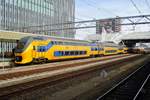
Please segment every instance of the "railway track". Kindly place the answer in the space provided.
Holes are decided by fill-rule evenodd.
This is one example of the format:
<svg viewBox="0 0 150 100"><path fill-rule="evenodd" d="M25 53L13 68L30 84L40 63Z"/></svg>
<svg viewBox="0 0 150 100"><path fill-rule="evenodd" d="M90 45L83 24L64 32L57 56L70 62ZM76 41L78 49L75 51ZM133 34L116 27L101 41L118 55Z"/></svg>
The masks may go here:
<svg viewBox="0 0 150 100"><path fill-rule="evenodd" d="M147 63L139 68L124 79L120 82L105 93L101 96L96 99L98 100L150 100L150 78L149 80L150 76L150 70L149 65L150 67L150 62ZM147 91L143 89L147 89L145 88L148 87L149 85L148 91Z"/></svg>
<svg viewBox="0 0 150 100"><path fill-rule="evenodd" d="M12 76L10 77L6 76L6 78L4 74L0 74L5 78L2 78L0 81L0 98L8 98L12 96L13 95L17 94L21 92L30 91L43 87L43 86L48 84L48 85L57 83L58 82L62 81L68 78L81 75L89 72L95 70L102 68L109 67L107 66L112 66L118 64L120 64L126 61L126 60L130 60L129 61L142 56L138 55L127 55L129 56L121 57L122 56L113 57L110 59L106 58L108 59L104 61L101 60L91 61L91 63L84 62L83 64L76 64L75 62L76 65L68 67L62 67L61 69L51 70L44 70L48 73L46 73L46 77L44 76L41 77L40 75L41 75L45 72L42 73L41 69L37 68L38 69L37 73L36 72L35 70L35 73L34 72L35 68L34 70L33 68L33 72L30 69L29 73L26 69L25 74L22 70L19 74L14 73L16 74L11 73L7 74ZM30 79L29 80L28 82L27 79L22 83L21 84L19 80L19 83L20 84L7 85L10 83L12 82L13 84L13 81L11 81L9 82L7 80L11 80L8 78L15 78L18 82L19 78L20 77L17 75L24 75L22 76L20 76L21 78L25 75L26 76ZM29 77L32 76L31 73L34 73L33 75L33 77ZM3 83L3 80L6 80L6 84L4 81ZM99 66L98 68L94 66ZM52 67L51 65L50 69ZM57 73L57 74L55 73L56 71ZM99 62L100 61L101 61L103 62ZM92 65L93 64L94 64L96 65ZM60 70L62 71L57 71ZM54 75L51 74L53 73ZM16 72L18 73L18 71ZM40 72L41 70L41 74ZM32 78L32 82L31 80ZM1 83L2 82L2 85Z"/></svg>
<svg viewBox="0 0 150 100"><path fill-rule="evenodd" d="M135 98L133 99L136 100L150 100L150 74L149 74L144 82L142 86L139 90Z"/></svg>
<svg viewBox="0 0 150 100"><path fill-rule="evenodd" d="M3 72L0 73L0 80L5 80L19 77L28 76L34 74L42 73L44 72L53 71L66 68L79 66L97 62L100 61L108 60L112 59L119 58L127 56L131 56L127 54L123 55L118 55L112 56L108 56L104 58L97 58L85 59L78 61L80 60L72 61L68 61L62 62L52 63L37 65L32 65L28 67L29 66L21 66L21 68L14 68L14 69Z"/></svg>

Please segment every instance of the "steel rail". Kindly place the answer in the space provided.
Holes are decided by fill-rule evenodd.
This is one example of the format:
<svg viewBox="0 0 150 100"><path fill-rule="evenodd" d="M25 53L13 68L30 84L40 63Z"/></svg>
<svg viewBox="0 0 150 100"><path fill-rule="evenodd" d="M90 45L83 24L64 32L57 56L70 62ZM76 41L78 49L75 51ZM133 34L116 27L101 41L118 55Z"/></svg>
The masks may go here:
<svg viewBox="0 0 150 100"><path fill-rule="evenodd" d="M143 66L144 68L146 64L149 64L147 63L146 63L137 69L132 73L122 80L120 82L110 89L105 93L97 98L96 100L100 100L105 96L111 92L120 85L126 81L133 76L136 72L140 71L141 68L142 70Z"/></svg>
<svg viewBox="0 0 150 100"><path fill-rule="evenodd" d="M135 96L133 100L135 100L139 97L138 96L147 82L150 77L150 73L145 80L141 87Z"/></svg>

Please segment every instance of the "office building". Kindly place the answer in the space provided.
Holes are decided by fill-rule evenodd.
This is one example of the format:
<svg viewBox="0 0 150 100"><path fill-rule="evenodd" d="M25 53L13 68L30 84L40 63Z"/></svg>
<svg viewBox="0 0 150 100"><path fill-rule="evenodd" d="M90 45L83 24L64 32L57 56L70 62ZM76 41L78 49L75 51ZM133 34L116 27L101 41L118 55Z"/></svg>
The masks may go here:
<svg viewBox="0 0 150 100"><path fill-rule="evenodd" d="M121 19L117 18L113 19L106 19L100 20L96 22L96 34L101 34L102 32L102 27L104 27L107 33L111 33L120 32L121 30L121 24L120 26L121 22Z"/></svg>
<svg viewBox="0 0 150 100"><path fill-rule="evenodd" d="M75 26L72 24L67 24L55 25L47 26L47 25L59 23L63 23L74 22L75 4L75 0L0 0L0 29L3 30L7 30L33 33L38 34L43 34L47 35L63 37L74 38L75 33L74 30L60 30L64 28L70 28Z"/></svg>

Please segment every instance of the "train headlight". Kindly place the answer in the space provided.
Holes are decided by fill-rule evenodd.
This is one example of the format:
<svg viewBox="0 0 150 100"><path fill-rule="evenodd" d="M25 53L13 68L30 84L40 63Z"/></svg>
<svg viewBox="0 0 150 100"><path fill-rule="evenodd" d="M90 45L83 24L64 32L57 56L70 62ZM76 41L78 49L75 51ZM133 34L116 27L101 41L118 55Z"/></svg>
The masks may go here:
<svg viewBox="0 0 150 100"><path fill-rule="evenodd" d="M15 61L19 62L22 61L22 56L16 56L15 59Z"/></svg>

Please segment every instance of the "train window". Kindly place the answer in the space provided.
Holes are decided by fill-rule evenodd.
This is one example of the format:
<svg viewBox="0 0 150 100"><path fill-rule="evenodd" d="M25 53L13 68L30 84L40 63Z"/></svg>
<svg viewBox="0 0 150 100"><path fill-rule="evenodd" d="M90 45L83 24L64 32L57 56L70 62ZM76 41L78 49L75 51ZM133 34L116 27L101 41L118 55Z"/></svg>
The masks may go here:
<svg viewBox="0 0 150 100"><path fill-rule="evenodd" d="M68 41L67 43L66 41L66 45L69 45Z"/></svg>
<svg viewBox="0 0 150 100"><path fill-rule="evenodd" d="M51 41L52 44L54 44L54 41Z"/></svg>
<svg viewBox="0 0 150 100"><path fill-rule="evenodd" d="M67 42L67 45L71 45L71 43Z"/></svg>
<svg viewBox="0 0 150 100"><path fill-rule="evenodd" d="M61 51L62 56L66 55L65 54L65 52L63 51Z"/></svg>
<svg viewBox="0 0 150 100"><path fill-rule="evenodd" d="M78 51L75 51L75 55L78 55Z"/></svg>
<svg viewBox="0 0 150 100"><path fill-rule="evenodd" d="M103 48L99 48L99 50L103 50Z"/></svg>
<svg viewBox="0 0 150 100"><path fill-rule="evenodd" d="M59 43L60 42L56 41L56 45L59 45Z"/></svg>
<svg viewBox="0 0 150 100"><path fill-rule="evenodd" d="M71 43L69 42L67 42L67 45L71 45Z"/></svg>
<svg viewBox="0 0 150 100"><path fill-rule="evenodd" d="M70 45L74 45L74 43L72 42L70 42Z"/></svg>
<svg viewBox="0 0 150 100"><path fill-rule="evenodd" d="M60 56L64 55L63 54L63 52L61 51L59 51Z"/></svg>
<svg viewBox="0 0 150 100"><path fill-rule="evenodd" d="M61 54L61 51L58 51L59 54Z"/></svg>
<svg viewBox="0 0 150 100"><path fill-rule="evenodd" d="M60 41L59 44L62 45L64 43Z"/></svg>
<svg viewBox="0 0 150 100"><path fill-rule="evenodd" d="M88 52L84 51L83 50L83 54L86 54Z"/></svg>
<svg viewBox="0 0 150 100"><path fill-rule="evenodd" d="M56 44L54 40L53 43L54 44Z"/></svg>
<svg viewBox="0 0 150 100"><path fill-rule="evenodd" d="M55 44L57 45L57 42L55 40L54 43Z"/></svg>
<svg viewBox="0 0 150 100"><path fill-rule="evenodd" d="M69 55L69 51L65 51L65 54L66 56Z"/></svg>
<svg viewBox="0 0 150 100"><path fill-rule="evenodd" d="M42 51L46 51L46 47L44 46L42 46Z"/></svg>
<svg viewBox="0 0 150 100"><path fill-rule="evenodd" d="M70 55L74 55L74 51L72 51L71 50Z"/></svg>
<svg viewBox="0 0 150 100"><path fill-rule="evenodd" d="M35 46L33 46L33 50L36 50Z"/></svg>
<svg viewBox="0 0 150 100"><path fill-rule="evenodd" d="M66 45L66 42L64 42L64 45Z"/></svg>
<svg viewBox="0 0 150 100"><path fill-rule="evenodd" d="M2 52L1 41L0 42L0 54Z"/></svg>
<svg viewBox="0 0 150 100"><path fill-rule="evenodd" d="M96 51L99 49L95 48L95 52Z"/></svg>
<svg viewBox="0 0 150 100"><path fill-rule="evenodd" d="M76 46L75 45L77 44L73 42L72 45Z"/></svg>
<svg viewBox="0 0 150 100"><path fill-rule="evenodd" d="M67 42L67 45L71 45L71 43L69 42Z"/></svg>
<svg viewBox="0 0 150 100"><path fill-rule="evenodd" d="M66 42L63 42L64 45L66 45Z"/></svg>
<svg viewBox="0 0 150 100"><path fill-rule="evenodd" d="M91 48L92 51L95 51L95 48Z"/></svg>
<svg viewBox="0 0 150 100"><path fill-rule="evenodd" d="M80 51L80 55L84 54L82 53L84 52Z"/></svg>

